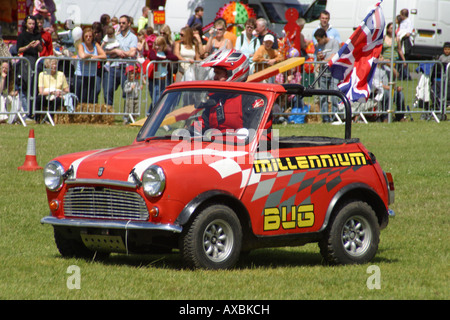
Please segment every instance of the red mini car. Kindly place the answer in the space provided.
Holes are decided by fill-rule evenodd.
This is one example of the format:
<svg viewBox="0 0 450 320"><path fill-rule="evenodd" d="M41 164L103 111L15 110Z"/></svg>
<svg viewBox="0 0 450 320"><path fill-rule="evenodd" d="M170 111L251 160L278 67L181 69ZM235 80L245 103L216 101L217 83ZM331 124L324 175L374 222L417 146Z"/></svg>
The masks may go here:
<svg viewBox="0 0 450 320"><path fill-rule="evenodd" d="M242 253L257 248L281 246L296 246L318 241L321 253L326 261L333 264L366 263L374 257L378 248L380 230L386 227L392 211L387 207L394 201L394 185L391 175L382 170L375 157L356 139L351 137L351 111L349 103L341 92L307 89L299 85L280 85L209 81L175 83L168 88L143 126L133 144L120 148L86 151L57 157L46 165L43 173L51 213L40 222L53 225L56 245L63 256L89 257L107 256L110 252L149 253L164 249L179 249L185 262L192 267L217 269L233 267ZM339 95L346 106L345 138L282 136L283 127L272 129L273 107L279 97L293 94L298 96Z"/></svg>

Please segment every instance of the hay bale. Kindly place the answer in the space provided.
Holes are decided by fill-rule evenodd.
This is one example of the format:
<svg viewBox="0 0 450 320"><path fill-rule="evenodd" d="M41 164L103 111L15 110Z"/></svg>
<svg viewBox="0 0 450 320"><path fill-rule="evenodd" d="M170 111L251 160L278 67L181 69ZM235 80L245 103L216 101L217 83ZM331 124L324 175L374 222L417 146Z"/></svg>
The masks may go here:
<svg viewBox="0 0 450 320"><path fill-rule="evenodd" d="M114 111L113 106L109 105L91 104L85 103L81 103L76 106L74 114L60 114L54 115L54 122L58 124L78 123L87 124L106 124L110 125L114 123L115 117L114 115L99 114L102 113L113 113ZM81 114L83 113L91 113L89 114Z"/></svg>

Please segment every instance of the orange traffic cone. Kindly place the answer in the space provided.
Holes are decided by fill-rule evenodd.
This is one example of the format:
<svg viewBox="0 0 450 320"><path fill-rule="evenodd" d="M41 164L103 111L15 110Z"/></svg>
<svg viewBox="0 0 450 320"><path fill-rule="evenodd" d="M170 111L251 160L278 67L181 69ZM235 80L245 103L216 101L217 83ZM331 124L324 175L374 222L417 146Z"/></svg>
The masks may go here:
<svg viewBox="0 0 450 320"><path fill-rule="evenodd" d="M36 158L36 151L35 144L34 129L30 129L27 148L27 151L24 164L22 166L18 167L18 170L30 171L34 171L44 169L38 165Z"/></svg>

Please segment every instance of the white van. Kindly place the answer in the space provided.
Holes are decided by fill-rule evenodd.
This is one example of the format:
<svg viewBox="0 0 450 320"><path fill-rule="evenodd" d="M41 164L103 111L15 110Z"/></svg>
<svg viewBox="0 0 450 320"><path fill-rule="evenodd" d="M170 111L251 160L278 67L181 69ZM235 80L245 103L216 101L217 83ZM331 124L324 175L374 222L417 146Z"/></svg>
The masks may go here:
<svg viewBox="0 0 450 320"><path fill-rule="evenodd" d="M287 9L292 7L296 8L300 15L304 17L307 22L317 20L321 11L326 7L327 0L249 0L240 2L247 3L255 12L257 18L264 17L269 23L269 29L275 32L281 37L283 28L286 24L285 13ZM188 1L184 0L166 0L165 10L166 22L171 28L172 32L178 32L186 25L188 20L194 13L196 7L201 6L204 8L203 23L205 26L214 21L217 13L221 7L230 2L230 0L192 0Z"/></svg>
<svg viewBox="0 0 450 320"><path fill-rule="evenodd" d="M415 7L410 10L410 18L413 24L415 32L415 43L412 50L413 54L417 56L429 56L433 57L443 52L443 46L446 41L450 41L450 0L421 0L419 1L414 1L417 3Z"/></svg>
<svg viewBox="0 0 450 320"><path fill-rule="evenodd" d="M443 43L450 40L450 0L384 0L381 5L385 17L386 23L391 22L400 11L405 8L409 10L409 16L414 28L414 45L412 49L412 58L433 58L437 55L442 53ZM372 8L374 7L378 0L327 0L326 10L330 13L330 24L339 31L342 43L346 41ZM306 38L311 40L314 29L320 24L316 21L306 25L302 32ZM394 13L394 1L396 1L396 8Z"/></svg>

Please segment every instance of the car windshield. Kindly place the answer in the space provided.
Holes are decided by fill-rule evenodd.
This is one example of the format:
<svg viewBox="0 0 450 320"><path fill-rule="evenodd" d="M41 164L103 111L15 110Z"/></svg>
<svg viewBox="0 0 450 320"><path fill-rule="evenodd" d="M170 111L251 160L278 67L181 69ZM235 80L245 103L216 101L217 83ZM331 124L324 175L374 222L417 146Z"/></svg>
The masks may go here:
<svg viewBox="0 0 450 320"><path fill-rule="evenodd" d="M170 90L165 93L138 134L137 141L141 141L149 139L194 139L198 138L207 141L241 144L246 144L253 140L267 103L265 96L249 92L233 90L207 89L197 89Z"/></svg>

